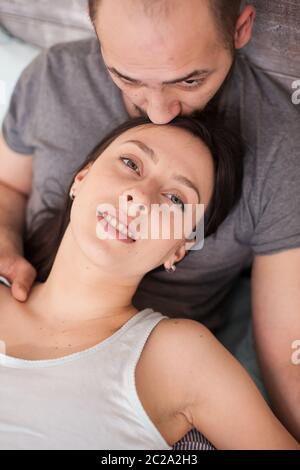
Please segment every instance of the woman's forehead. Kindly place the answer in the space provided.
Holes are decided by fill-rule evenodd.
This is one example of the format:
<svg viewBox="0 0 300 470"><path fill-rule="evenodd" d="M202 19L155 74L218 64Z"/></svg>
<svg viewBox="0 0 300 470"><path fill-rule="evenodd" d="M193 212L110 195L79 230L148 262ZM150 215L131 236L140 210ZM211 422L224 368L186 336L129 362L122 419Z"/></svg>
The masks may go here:
<svg viewBox="0 0 300 470"><path fill-rule="evenodd" d="M157 157L158 160L161 157L170 158L174 161L174 157L178 156L180 160L187 157L187 153L191 159L195 159L195 162L199 161L199 155L206 155L210 153L207 147L201 139L197 137L187 130L171 125L157 125L149 123L128 130L116 139L114 143L120 145L127 143L131 143L135 141L146 145Z"/></svg>
<svg viewBox="0 0 300 470"><path fill-rule="evenodd" d="M170 125L157 125L151 123L145 124L126 131L112 142L105 152L108 160L123 148L126 153L133 155L136 153L148 161L152 168L159 169L160 174L165 174L167 179L175 175L180 175L190 180L197 188L201 188L201 193L203 193L205 203L211 194L214 182L214 166L212 156L209 150L202 140L186 130ZM101 166L101 157L98 162Z"/></svg>

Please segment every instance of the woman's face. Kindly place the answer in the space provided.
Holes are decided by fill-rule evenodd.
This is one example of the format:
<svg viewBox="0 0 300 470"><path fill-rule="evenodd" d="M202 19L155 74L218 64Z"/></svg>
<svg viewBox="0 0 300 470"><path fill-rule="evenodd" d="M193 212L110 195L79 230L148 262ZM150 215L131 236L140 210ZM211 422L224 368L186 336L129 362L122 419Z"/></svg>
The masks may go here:
<svg viewBox="0 0 300 470"><path fill-rule="evenodd" d="M88 259L94 264L110 272L116 271L131 276L143 276L148 272L163 264L168 267L181 260L194 243L188 239L191 231L199 221L199 203L206 208L212 195L214 182L214 170L212 156L201 140L184 130L170 126L161 126L146 124L127 131L120 136L100 155L96 161L77 175L73 186L76 195L71 212L70 228L77 244ZM114 217L116 222L122 222L136 240L128 239L113 227L114 221L107 222L107 214ZM190 225L190 231L186 233L187 219Z"/></svg>

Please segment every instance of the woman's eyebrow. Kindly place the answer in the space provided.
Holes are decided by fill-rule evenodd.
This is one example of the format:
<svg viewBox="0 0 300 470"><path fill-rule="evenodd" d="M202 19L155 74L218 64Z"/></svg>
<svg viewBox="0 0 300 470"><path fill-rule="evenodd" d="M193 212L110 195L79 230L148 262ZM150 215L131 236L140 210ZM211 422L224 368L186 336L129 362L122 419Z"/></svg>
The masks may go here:
<svg viewBox="0 0 300 470"><path fill-rule="evenodd" d="M138 140L130 140L125 142L126 145L128 143L136 145L138 147L151 159L154 164L157 164L159 161L159 159L153 150L154 149L149 148L146 144Z"/></svg>
<svg viewBox="0 0 300 470"><path fill-rule="evenodd" d="M201 200L200 193L198 189L189 179L182 175L175 175L173 178L180 183L188 187L196 192L198 197L198 204L200 204Z"/></svg>
<svg viewBox="0 0 300 470"><path fill-rule="evenodd" d="M156 166L159 161L159 157L155 154L154 150L149 147L144 143L138 140L130 140L123 143L126 144L133 144L137 146L144 154L148 156ZM198 197L198 203L202 202L201 201L201 198L200 193L197 187L186 177L182 175L174 175L173 178L174 179L178 182L186 186L195 191Z"/></svg>

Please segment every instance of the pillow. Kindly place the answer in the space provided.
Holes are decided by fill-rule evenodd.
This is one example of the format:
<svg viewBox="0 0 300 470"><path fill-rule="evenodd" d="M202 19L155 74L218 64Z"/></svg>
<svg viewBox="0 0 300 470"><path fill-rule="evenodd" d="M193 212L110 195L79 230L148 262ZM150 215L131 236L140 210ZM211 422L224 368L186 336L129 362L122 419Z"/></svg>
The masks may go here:
<svg viewBox="0 0 300 470"><path fill-rule="evenodd" d="M36 47L30 46L10 36L0 28L0 62L1 66L0 71L0 129L5 114L8 107L11 94L20 75L23 70L41 50Z"/></svg>
<svg viewBox="0 0 300 470"><path fill-rule="evenodd" d="M0 0L0 23L7 31L26 42L45 48L61 42L87 38L95 33L88 17L87 0Z"/></svg>
<svg viewBox="0 0 300 470"><path fill-rule="evenodd" d="M251 42L245 49L246 53L256 65L269 72L279 81L286 85L291 91L291 83L295 78L300 77L300 15L299 0L252 0L248 2L254 5L257 11L257 15L255 25L253 38Z"/></svg>

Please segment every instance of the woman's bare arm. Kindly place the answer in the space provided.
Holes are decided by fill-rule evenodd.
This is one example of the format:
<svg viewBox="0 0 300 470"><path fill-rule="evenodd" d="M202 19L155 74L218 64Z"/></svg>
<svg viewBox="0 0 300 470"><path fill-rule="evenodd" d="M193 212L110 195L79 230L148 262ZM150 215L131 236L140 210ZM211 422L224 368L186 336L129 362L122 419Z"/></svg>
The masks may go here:
<svg viewBox="0 0 300 470"><path fill-rule="evenodd" d="M203 434L214 444L217 449L241 449L288 450L295 449L300 450L300 446L273 414L248 374L235 358L226 350L207 328L195 321L183 319L162 322L159 339L162 349L160 353L160 369L168 370L168 377L169 383L173 383L173 391L171 399L178 408L178 413L184 414L189 423Z"/></svg>

